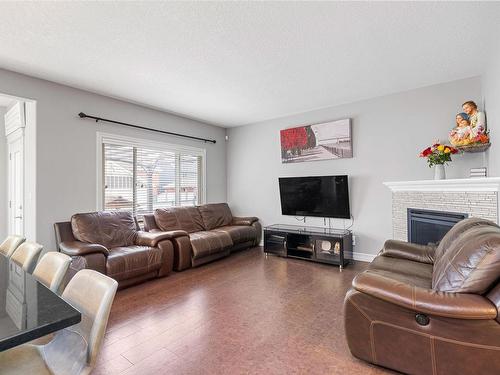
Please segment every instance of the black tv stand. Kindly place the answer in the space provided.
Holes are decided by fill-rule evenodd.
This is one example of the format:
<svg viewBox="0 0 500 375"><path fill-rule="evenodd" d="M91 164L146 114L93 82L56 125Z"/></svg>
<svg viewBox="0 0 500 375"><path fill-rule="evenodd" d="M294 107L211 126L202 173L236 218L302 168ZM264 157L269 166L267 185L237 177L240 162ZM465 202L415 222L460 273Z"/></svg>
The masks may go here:
<svg viewBox="0 0 500 375"><path fill-rule="evenodd" d="M328 228L299 226L295 225L275 224L264 228L264 253L285 257L301 259L317 262L338 265L341 271L349 262L344 255L345 251L352 252L352 233L348 230L343 230Z"/></svg>

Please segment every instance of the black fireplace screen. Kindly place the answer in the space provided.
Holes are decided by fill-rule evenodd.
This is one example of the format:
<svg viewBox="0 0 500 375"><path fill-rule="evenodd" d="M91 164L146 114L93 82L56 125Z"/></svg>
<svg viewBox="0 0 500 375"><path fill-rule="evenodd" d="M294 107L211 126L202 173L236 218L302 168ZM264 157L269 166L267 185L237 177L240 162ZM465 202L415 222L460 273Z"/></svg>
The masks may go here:
<svg viewBox="0 0 500 375"><path fill-rule="evenodd" d="M438 243L454 224L468 217L468 214L462 213L426 210L409 208L407 213L408 227L408 242L425 245L432 243Z"/></svg>

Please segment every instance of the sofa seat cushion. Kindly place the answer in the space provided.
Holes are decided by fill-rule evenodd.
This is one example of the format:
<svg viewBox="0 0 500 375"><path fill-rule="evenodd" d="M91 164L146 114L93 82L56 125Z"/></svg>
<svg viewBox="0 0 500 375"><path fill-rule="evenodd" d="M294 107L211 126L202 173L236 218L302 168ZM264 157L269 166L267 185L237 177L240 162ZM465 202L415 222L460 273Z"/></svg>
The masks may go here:
<svg viewBox="0 0 500 375"><path fill-rule="evenodd" d="M104 245L107 249L115 247L134 245L138 229L135 219L131 212L125 211L115 211L111 212L103 211L98 212L74 214L71 219L71 225L74 237L81 242Z"/></svg>
<svg viewBox="0 0 500 375"><path fill-rule="evenodd" d="M118 281L127 279L142 275L152 271L158 270L161 266L163 261L163 254L162 250L156 247L140 246L130 246L126 247L117 247L110 249L110 254L107 258L106 269L107 275Z"/></svg>
<svg viewBox="0 0 500 375"><path fill-rule="evenodd" d="M226 203L217 203L215 204L206 204L197 207L203 220L204 226L206 230L211 230L219 227L231 225L233 218L230 208Z"/></svg>
<svg viewBox="0 0 500 375"><path fill-rule="evenodd" d="M227 251L233 244L231 237L227 232L213 231L199 231L201 232L190 233L189 237L191 242L193 259L201 258L202 257L221 252Z"/></svg>
<svg viewBox="0 0 500 375"><path fill-rule="evenodd" d="M155 209L154 216L158 228L164 231L183 230L189 233L206 230L205 229L200 213L196 207L171 207L173 208Z"/></svg>
<svg viewBox="0 0 500 375"><path fill-rule="evenodd" d="M225 226L214 229L214 231L228 233L232 240L233 244L237 244L251 241L255 241L256 237L257 237L256 228L252 226L238 226L234 225L232 226Z"/></svg>
<svg viewBox="0 0 500 375"><path fill-rule="evenodd" d="M372 262L368 268L367 272L375 273L382 276L392 279L398 282L403 282L412 285L424 288L430 288L432 283L432 278L433 266L430 264L416 262L407 260L382 256L377 256Z"/></svg>

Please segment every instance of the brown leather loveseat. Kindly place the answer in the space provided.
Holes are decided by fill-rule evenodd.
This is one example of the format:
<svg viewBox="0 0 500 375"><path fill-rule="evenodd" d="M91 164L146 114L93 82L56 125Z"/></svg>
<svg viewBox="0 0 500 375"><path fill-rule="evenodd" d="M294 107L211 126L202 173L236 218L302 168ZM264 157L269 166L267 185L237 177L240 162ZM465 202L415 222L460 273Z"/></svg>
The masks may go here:
<svg viewBox="0 0 500 375"><path fill-rule="evenodd" d="M72 257L72 261L68 275L69 279L81 269L87 268L96 270L117 280L121 288L130 285L155 277L167 276L171 271L173 266L173 238L185 236L187 239L187 233L180 231L156 233L148 233L140 230L137 222L131 212L108 212L81 213L73 215L70 222L55 223L56 240L60 251Z"/></svg>
<svg viewBox="0 0 500 375"><path fill-rule="evenodd" d="M366 271L358 275L353 281L353 286L346 296L344 308L345 329L348 345L353 355L366 361L405 373L416 374L500 374L500 228L490 221L474 218L460 221L447 233L438 246L423 246L392 240L386 242L383 249Z"/></svg>
<svg viewBox="0 0 500 375"><path fill-rule="evenodd" d="M226 256L235 251L256 246L260 243L262 232L261 226L257 217L234 217L229 207L226 203L208 204L193 207L177 207L155 210L154 215L144 215L145 230L154 233L161 233L174 230L185 230L190 236L173 238L174 248L174 270L179 271L206 263Z"/></svg>

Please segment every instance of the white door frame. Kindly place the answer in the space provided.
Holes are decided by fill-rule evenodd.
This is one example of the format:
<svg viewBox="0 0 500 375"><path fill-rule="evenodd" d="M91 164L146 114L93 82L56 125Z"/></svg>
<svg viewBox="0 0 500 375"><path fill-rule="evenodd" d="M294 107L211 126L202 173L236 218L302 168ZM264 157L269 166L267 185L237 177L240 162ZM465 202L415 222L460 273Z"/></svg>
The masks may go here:
<svg viewBox="0 0 500 375"><path fill-rule="evenodd" d="M24 218L25 199L24 178L24 129L20 127L13 132L7 135L8 171L7 173L8 195L8 203L7 207L8 213L8 233L23 236L25 235Z"/></svg>
<svg viewBox="0 0 500 375"><path fill-rule="evenodd" d="M37 194L37 135L37 101L25 99L25 109L26 123L24 145L24 180L25 196L24 201L25 205L24 214L24 221L25 237L30 240L37 241L37 206L36 202Z"/></svg>
<svg viewBox="0 0 500 375"><path fill-rule="evenodd" d="M17 129L9 134L11 135L21 130L24 139L23 144L23 149L24 153L23 158L24 169L23 178L24 186L23 209L24 235L28 240L37 241L36 217L37 213L36 208L36 182L37 178L36 173L36 121L37 117L36 112L36 101L32 99L26 98L0 93L0 95L9 97L17 101L24 102L24 107L25 125L22 129ZM10 218L7 217L8 211L5 214L9 224L9 232L10 230ZM10 192L8 197L4 197L0 199L10 199ZM11 189L8 182L8 189ZM5 213L0 213L3 217ZM6 155L7 159L10 156Z"/></svg>

